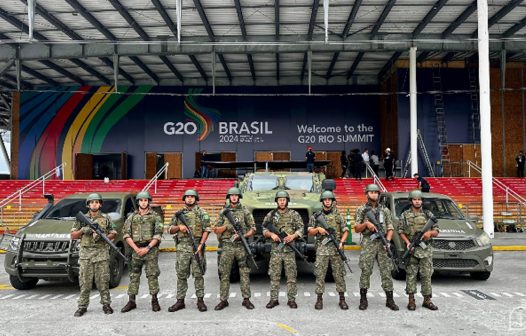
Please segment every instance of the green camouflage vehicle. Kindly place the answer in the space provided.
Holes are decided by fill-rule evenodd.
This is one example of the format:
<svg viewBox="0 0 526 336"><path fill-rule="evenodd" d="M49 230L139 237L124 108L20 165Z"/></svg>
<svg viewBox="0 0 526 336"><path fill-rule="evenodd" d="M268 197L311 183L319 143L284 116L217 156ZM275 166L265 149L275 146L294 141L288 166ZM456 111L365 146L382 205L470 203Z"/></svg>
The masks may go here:
<svg viewBox="0 0 526 336"><path fill-rule="evenodd" d="M489 278L493 268L493 252L490 237L470 220L466 218L452 199L447 196L436 193L424 193L423 204L424 209L430 210L438 220L440 234L432 241L433 251L433 265L435 272L450 272L469 273L473 279L484 280ZM398 221L403 211L411 207L407 192L394 192L392 193L382 193L381 200L393 213L394 219L395 233L393 237L393 251L396 258L402 256L406 248L398 234ZM400 280L405 278L405 271L402 264L399 271L393 271L393 277Z"/></svg>
<svg viewBox="0 0 526 336"><path fill-rule="evenodd" d="M296 245L305 256L309 262L314 262L315 258L314 237L307 237L307 229L310 216L322 208L319 199L322 189L334 189L334 180L326 180L323 174L296 172L258 172L248 174L237 184L242 193L242 204L250 210L256 222L256 233L250 241L250 247L258 264L263 261L266 266L270 257L271 243L262 235L262 222L267 213L276 208L275 197L277 191L286 190L290 196L289 208L296 210L300 214L304 224L304 237L303 242L298 242ZM233 282L239 279L238 268L233 266L231 278ZM218 252L220 258L221 248Z"/></svg>
<svg viewBox="0 0 526 336"><path fill-rule="evenodd" d="M85 201L88 194L75 194L65 197L54 205L52 195L47 195L49 203L40 213L36 214L31 222L19 230L11 241L5 256L5 269L9 276L11 285L16 289L23 290L34 288L40 279L49 280L55 280L68 279L73 282L77 280L79 272L78 254L79 250L79 240L70 240L70 231L75 221L75 216L79 211L86 212L87 210ZM102 211L107 214L116 225L118 234L114 241L124 254L127 247L122 239L122 232L123 224L127 214L135 210L135 194L122 192L101 193L103 200ZM110 289L118 286L122 276L124 265L124 261L112 252L110 256Z"/></svg>

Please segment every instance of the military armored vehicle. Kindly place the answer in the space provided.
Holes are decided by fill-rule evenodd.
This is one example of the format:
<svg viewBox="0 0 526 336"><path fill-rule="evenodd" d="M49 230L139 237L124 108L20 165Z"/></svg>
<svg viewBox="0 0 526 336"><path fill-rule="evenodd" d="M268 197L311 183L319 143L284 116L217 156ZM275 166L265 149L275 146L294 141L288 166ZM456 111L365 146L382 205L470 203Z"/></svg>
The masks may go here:
<svg viewBox="0 0 526 336"><path fill-rule="evenodd" d="M263 220L267 213L276 208L275 196L278 190L286 190L290 197L289 208L298 211L303 221L304 229L304 239L296 245L310 262L315 262L314 237L307 237L307 229L310 217L314 212L321 210L320 195L323 190L332 190L336 187L333 180L325 179L323 174L300 172L258 172L245 175L237 185L242 193L242 204L248 208L254 217L256 225L256 233L250 241L250 247L258 264L267 267L270 258L271 242L264 237L262 233ZM236 281L239 277L237 266L232 268L231 280ZM218 252L220 259L221 248Z"/></svg>
<svg viewBox="0 0 526 336"><path fill-rule="evenodd" d="M80 246L79 241L70 239L70 231L75 221L75 216L79 211L86 212L87 210L85 201L88 194L72 194L53 204L53 198L48 196L49 203L40 213L36 214L32 221L20 229L12 239L6 252L4 266L13 287L20 290L27 290L35 287L40 279L49 280L56 280L67 279L73 282L78 279L79 271L78 254ZM127 214L135 210L135 194L120 192L101 193L103 199L102 212L106 213L116 225L118 234L114 241L115 245L119 247L124 254L127 246L122 239L122 232L123 224ZM110 289L119 286L124 267L124 261L111 251L110 256Z"/></svg>
<svg viewBox="0 0 526 336"><path fill-rule="evenodd" d="M489 278L494 266L493 252L490 237L470 220L466 218L452 199L445 195L434 193L423 193L423 208L431 211L438 220L440 234L432 240L433 252L433 265L435 272L450 272L469 273L472 278L480 280L485 280ZM405 192L382 193L380 201L386 205L392 212L394 219L395 232L392 246L395 256L401 257L405 251L405 245L398 234L398 224L401 213L410 207L409 193ZM393 270L393 277L397 279L405 279L404 265L400 265L400 270Z"/></svg>

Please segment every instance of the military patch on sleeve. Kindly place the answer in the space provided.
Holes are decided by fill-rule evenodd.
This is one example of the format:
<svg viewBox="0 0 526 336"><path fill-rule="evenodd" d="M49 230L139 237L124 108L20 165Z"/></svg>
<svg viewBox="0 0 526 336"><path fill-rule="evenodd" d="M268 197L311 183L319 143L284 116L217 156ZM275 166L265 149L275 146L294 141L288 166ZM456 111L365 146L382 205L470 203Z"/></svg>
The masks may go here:
<svg viewBox="0 0 526 336"><path fill-rule="evenodd" d="M209 220L210 219L209 215L205 213L202 218L204 219L202 220Z"/></svg>

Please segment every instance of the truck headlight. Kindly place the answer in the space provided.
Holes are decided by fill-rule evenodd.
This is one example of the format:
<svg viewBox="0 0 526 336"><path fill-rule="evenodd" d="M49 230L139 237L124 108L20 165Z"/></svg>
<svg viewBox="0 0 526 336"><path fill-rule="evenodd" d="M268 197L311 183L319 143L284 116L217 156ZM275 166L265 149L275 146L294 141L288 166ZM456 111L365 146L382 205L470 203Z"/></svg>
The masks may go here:
<svg viewBox="0 0 526 336"><path fill-rule="evenodd" d="M14 251L15 253L18 249L19 244L20 240L20 238L18 237L13 237L10 242L8 247L9 251Z"/></svg>
<svg viewBox="0 0 526 336"><path fill-rule="evenodd" d="M481 246L485 246L490 244L491 243L491 239L487 233L483 232L476 240L480 247Z"/></svg>

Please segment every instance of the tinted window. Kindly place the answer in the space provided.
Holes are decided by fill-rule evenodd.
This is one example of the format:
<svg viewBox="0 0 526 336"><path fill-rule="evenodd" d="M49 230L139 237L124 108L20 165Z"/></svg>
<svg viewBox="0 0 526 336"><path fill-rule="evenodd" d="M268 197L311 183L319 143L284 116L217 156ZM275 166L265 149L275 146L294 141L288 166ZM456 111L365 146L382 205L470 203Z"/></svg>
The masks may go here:
<svg viewBox="0 0 526 336"><path fill-rule="evenodd" d="M456 205L452 201L448 199L434 198L425 198L423 204L423 208L432 212L436 218L451 219L464 219L463 215ZM400 198L395 200L396 214L397 217L400 217L401 213L406 210L410 208L410 200L403 198L405 199Z"/></svg>
<svg viewBox="0 0 526 336"><path fill-rule="evenodd" d="M75 217L79 211L85 213L87 210L86 204L84 199L64 199L57 203L53 208L46 216L46 218L56 218L71 217ZM117 199L107 199L103 201L102 212L106 213L115 212L120 213L121 200Z"/></svg>

